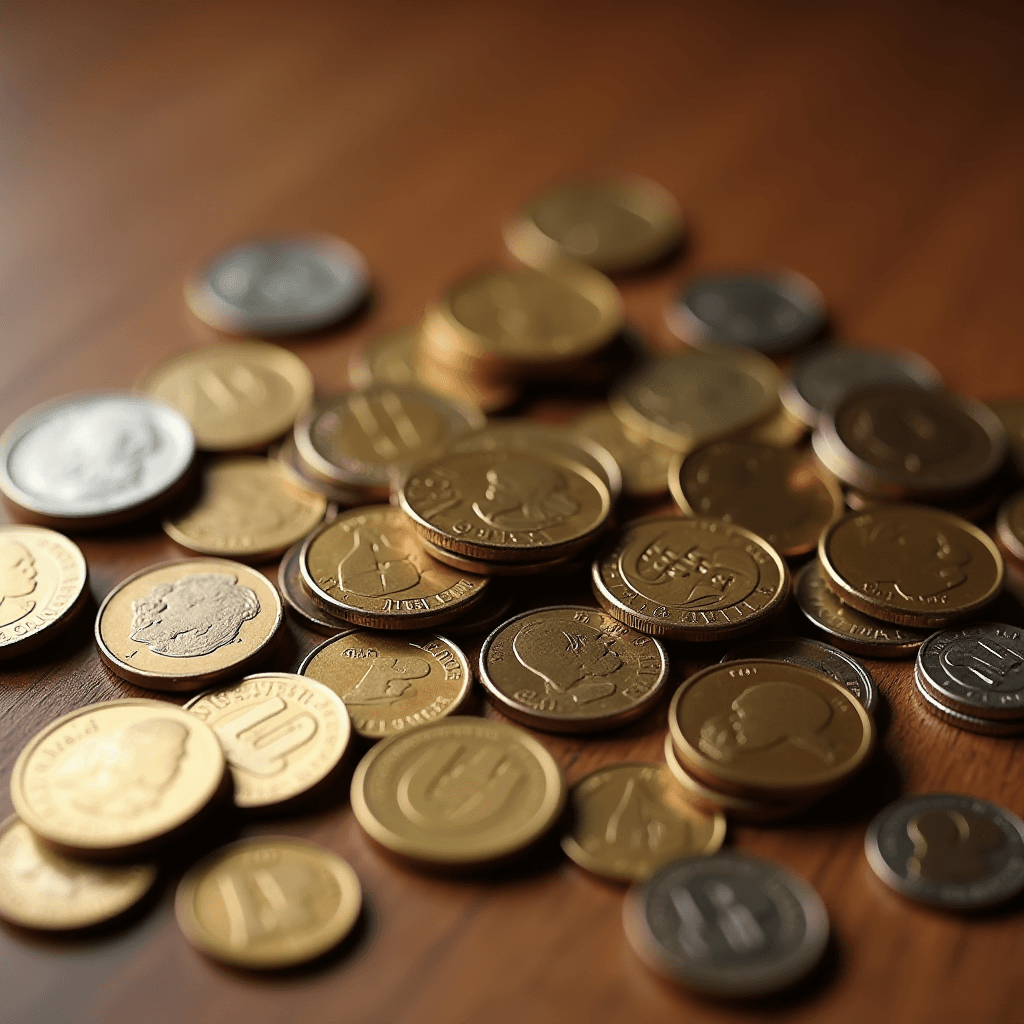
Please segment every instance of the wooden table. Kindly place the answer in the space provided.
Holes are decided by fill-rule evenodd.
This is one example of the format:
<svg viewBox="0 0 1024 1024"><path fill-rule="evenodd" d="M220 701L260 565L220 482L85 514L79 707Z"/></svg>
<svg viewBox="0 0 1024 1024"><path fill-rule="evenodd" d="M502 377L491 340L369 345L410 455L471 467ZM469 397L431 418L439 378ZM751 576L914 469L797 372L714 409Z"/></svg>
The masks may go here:
<svg viewBox="0 0 1024 1024"><path fill-rule="evenodd" d="M310 364L323 391L341 388L353 343L387 328L414 324L426 303L465 272L504 260L499 228L527 197L552 181L598 170L642 172L673 191L691 219L685 260L655 275L621 282L629 318L655 344L668 345L661 308L682 278L703 268L778 265L803 271L825 292L838 336L871 346L907 346L929 357L956 389L981 398L1024 394L1020 307L1024 260L1024 108L1022 101L1022 8L1009 2L808 4L470 2L336 5L292 3L7 5L0 17L0 100L2 104L0 272L0 425L47 397L87 388L126 388L149 364L211 338L185 311L183 277L223 245L259 233L313 229L338 233L366 253L378 289L375 308L355 326L289 345ZM791 996L748 1008L698 1001L659 982L632 956L620 928L621 889L587 876L555 853L509 875L468 881L425 877L384 860L355 824L344 794L320 813L247 827L310 837L350 859L364 885L369 910L356 938L323 968L279 978L227 972L193 952L172 919L173 869L156 904L131 926L90 940L57 941L0 929L0 1019L22 1022L343 1021L349 1024L650 1021L1024 1021L1022 904L976 918L946 916L903 902L872 877L861 850L865 822L898 791L966 790L1024 813L1022 743L961 733L923 714L912 699L910 663L871 663L885 696L883 747L872 769L812 815L786 826L731 829L736 847L781 861L817 886L832 916L836 941L817 976ZM10 810L6 781L19 748L44 723L77 705L137 692L102 669L86 621L61 644L3 669L0 678L0 813ZM82 538L97 600L129 572L180 552L150 525ZM605 740L542 738L573 780L597 765L632 758L660 760L664 710ZM289 623L293 640L278 666L292 669L317 638ZM690 647L672 650L678 679L710 654Z"/></svg>

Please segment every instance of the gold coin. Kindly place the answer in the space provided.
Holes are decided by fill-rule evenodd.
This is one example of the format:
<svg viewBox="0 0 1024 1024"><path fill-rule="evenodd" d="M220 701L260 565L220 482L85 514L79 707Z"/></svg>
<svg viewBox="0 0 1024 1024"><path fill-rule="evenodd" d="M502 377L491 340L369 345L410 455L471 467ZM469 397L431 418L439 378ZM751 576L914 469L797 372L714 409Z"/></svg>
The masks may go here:
<svg viewBox="0 0 1024 1024"><path fill-rule="evenodd" d="M1024 560L1024 491L1019 491L1004 502L1000 508L997 519L996 528L998 540L1010 555L1019 560Z"/></svg>
<svg viewBox="0 0 1024 1024"><path fill-rule="evenodd" d="M663 494L668 488L669 468L674 455L673 451L648 438L628 431L624 423L605 405L584 413L572 421L571 428L605 447L616 460L622 472L623 488L626 494L633 497L651 497Z"/></svg>
<svg viewBox="0 0 1024 1024"><path fill-rule="evenodd" d="M278 588L285 605L302 626L327 636L331 636L351 628L352 624L343 618L332 615L321 609L311 600L303 586L300 568L300 558L303 542L298 542L290 548L282 558L278 574Z"/></svg>
<svg viewBox="0 0 1024 1024"><path fill-rule="evenodd" d="M1018 399L1005 399L985 403L999 419L1005 429L1009 445L1010 455L1019 475L1024 476L1024 400Z"/></svg>
<svg viewBox="0 0 1024 1024"><path fill-rule="evenodd" d="M437 865L477 865L507 858L534 843L552 827L565 805L566 789L561 769L544 747L521 729L494 721L466 717L430 723L374 745L357 767L351 785L351 803L358 822L372 839L398 855Z"/></svg>
<svg viewBox="0 0 1024 1024"><path fill-rule="evenodd" d="M815 669L789 663L749 659L709 667L688 679L674 695L669 712L670 733L680 762L689 774L715 788L743 796L807 797L835 788L864 764L874 744L874 726L866 710L845 688Z"/></svg>
<svg viewBox="0 0 1024 1024"><path fill-rule="evenodd" d="M792 447L800 443L807 432L807 426L783 407L760 422L737 433L736 438L762 444L785 448Z"/></svg>
<svg viewBox="0 0 1024 1024"><path fill-rule="evenodd" d="M237 562L204 558L168 562L149 567L122 581L104 600L97 615L95 635L100 657L114 673L144 688L172 691L195 690L224 678L239 675L267 656L282 621L282 606L275 587L260 573Z"/></svg>
<svg viewBox="0 0 1024 1024"><path fill-rule="evenodd" d="M493 364L484 359L463 354L454 349L444 324L440 324L441 332L437 332L438 320L427 317L418 331L415 368L417 376L422 385L439 394L472 404L486 413L490 413L505 409L517 402L521 396L520 381L509 380L509 368L507 364ZM435 333L431 333L431 326L435 327Z"/></svg>
<svg viewBox="0 0 1024 1024"><path fill-rule="evenodd" d="M510 563L476 559L463 555L453 553L432 543L424 537L420 537L419 542L426 553L434 559L448 566L465 572L487 577L494 576L515 577L547 573L565 567L573 561L573 555L567 555L557 558L534 562Z"/></svg>
<svg viewBox="0 0 1024 1024"><path fill-rule="evenodd" d="M675 500L685 514L717 517L745 527L764 539L783 555L789 557L815 550L822 529L841 514L844 506L842 492L809 453L740 441L723 441L702 447L676 460L669 480Z"/></svg>
<svg viewBox="0 0 1024 1024"><path fill-rule="evenodd" d="M147 374L140 382L138 389L176 408L191 424L198 448L215 452L236 452L261 449L291 429L297 417L313 399L313 377L308 367L298 356L278 346L258 341L240 341L191 350L166 361Z"/></svg>
<svg viewBox="0 0 1024 1024"><path fill-rule="evenodd" d="M337 946L357 922L363 895L359 881L350 864L331 852L307 842L288 837L263 836L236 842L217 850L187 872L176 891L175 910L178 923L189 942L208 956L235 966L252 969L284 968L312 960Z"/></svg>
<svg viewBox="0 0 1024 1024"><path fill-rule="evenodd" d="M0 824L0 917L22 927L44 930L63 931L90 927L120 916L140 901L156 881L157 869L153 864L102 866L75 861L49 850L17 816L13 815Z"/></svg>
<svg viewBox="0 0 1024 1024"><path fill-rule="evenodd" d="M315 493L321 494L331 502L342 507L361 504L364 499L362 490L354 487L347 487L311 475L299 457L293 434L284 438L281 443L269 451L268 456L278 464L284 472L286 479L293 485Z"/></svg>
<svg viewBox="0 0 1024 1024"><path fill-rule="evenodd" d="M457 638L473 636L488 632L508 617L518 597L514 589L504 589L506 584L496 585L487 592L482 601L475 605L455 621L446 625L446 633Z"/></svg>
<svg viewBox="0 0 1024 1024"><path fill-rule="evenodd" d="M11 777L11 795L16 813L29 828L63 853L97 859L138 855L176 838L210 805L221 790L227 767L219 742L211 730L187 712L167 702L145 699L122 699L91 705L62 716L40 731L21 751Z"/></svg>
<svg viewBox="0 0 1024 1024"><path fill-rule="evenodd" d="M368 628L401 629L432 627L457 618L483 598L490 584L487 578L454 570L425 554L409 518L400 510L384 504L348 510L310 536L303 546L299 564L305 591L320 608Z"/></svg>
<svg viewBox="0 0 1024 1024"><path fill-rule="evenodd" d="M349 379L352 387L363 390L376 386L423 387L416 370L418 347L417 330L407 328L401 328L379 335L355 354L349 366Z"/></svg>
<svg viewBox="0 0 1024 1024"><path fill-rule="evenodd" d="M719 640L755 629L783 609L790 587L790 577L785 562L771 546L746 529L717 519L651 516L624 524L615 543L593 562L592 585L597 600L612 616L642 632L682 640Z"/></svg>
<svg viewBox="0 0 1024 1024"><path fill-rule="evenodd" d="M88 567L82 552L71 540L56 532L45 528L25 525L0 526L0 661L32 651L56 636L72 623L88 599Z"/></svg>
<svg viewBox="0 0 1024 1024"><path fill-rule="evenodd" d="M247 676L236 684L202 693L188 702L184 707L211 728L219 740L233 775L235 806L250 809L280 805L307 793L331 775L340 763L349 742L351 727L347 707L331 689L301 675L274 672Z"/></svg>
<svg viewBox="0 0 1024 1024"><path fill-rule="evenodd" d="M355 732L369 740L395 735L455 712L469 695L473 670L461 649L443 637L424 633L397 635L367 630L352 630L330 639L313 650L300 665L299 674L319 681L336 693L348 708Z"/></svg>
<svg viewBox="0 0 1024 1024"><path fill-rule="evenodd" d="M865 512L852 512L832 524L821 536L818 552L824 583L846 603L872 617L896 624L923 627L940 627L981 610L1001 593L1004 577L1004 562L996 546L982 530L951 514L922 506L894 505Z"/></svg>
<svg viewBox="0 0 1024 1024"><path fill-rule="evenodd" d="M212 463L203 471L201 492L196 502L185 512L163 521L163 529L176 542L189 550L204 554L243 558L250 561L263 561L273 559L323 521L327 506L324 496L294 485L276 462L264 458L240 457Z"/></svg>
<svg viewBox="0 0 1024 1024"><path fill-rule="evenodd" d="M668 657L659 642L624 625L597 609L571 605L527 611L504 623L487 638L480 651L479 676L495 704L505 715L536 728L567 733L597 731L622 725L644 714L656 703L668 674Z"/></svg>

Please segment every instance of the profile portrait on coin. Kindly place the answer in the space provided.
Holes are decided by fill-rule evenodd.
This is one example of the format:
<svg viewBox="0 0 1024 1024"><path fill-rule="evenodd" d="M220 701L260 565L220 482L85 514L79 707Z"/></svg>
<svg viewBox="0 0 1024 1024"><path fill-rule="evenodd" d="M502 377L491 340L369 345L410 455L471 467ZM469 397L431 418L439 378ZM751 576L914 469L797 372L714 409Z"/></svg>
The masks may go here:
<svg viewBox="0 0 1024 1024"><path fill-rule="evenodd" d="M374 657L366 671L353 689L341 695L344 702L351 705L392 704L404 697L413 696L412 681L430 675L430 665L426 660L415 657L396 657L388 658Z"/></svg>
<svg viewBox="0 0 1024 1024"><path fill-rule="evenodd" d="M941 653L939 662L951 679L968 689L984 692L1016 693L1024 689L1024 652L1016 651L1005 645L989 639L982 641L971 638L965 638L959 642L952 644Z"/></svg>
<svg viewBox="0 0 1024 1024"><path fill-rule="evenodd" d="M33 556L21 543L9 540L0 540L0 628L10 625L25 617L35 608L35 600L30 596L35 592L37 584L37 572Z"/></svg>
<svg viewBox="0 0 1024 1024"><path fill-rule="evenodd" d="M362 526L352 531L353 546L339 561L337 573L338 585L341 590L364 597L379 597L408 590L420 583L421 573L414 553L403 546L401 533L396 545L385 532Z"/></svg>
<svg viewBox="0 0 1024 1024"><path fill-rule="evenodd" d="M969 552L957 544L940 529L924 529L919 521L889 517L880 521L867 517L868 523L857 523L858 552L856 556L855 571L858 578L880 589L892 589L908 600L932 597L959 586L968 578L966 568L972 559Z"/></svg>
<svg viewBox="0 0 1024 1024"><path fill-rule="evenodd" d="M914 845L914 853L907 860L907 873L912 877L939 884L968 883L983 878L992 870L987 855L1005 845L1006 839L999 827L987 818L969 811L934 808L922 812L911 818L906 827L908 835Z"/></svg>
<svg viewBox="0 0 1024 1024"><path fill-rule="evenodd" d="M756 588L761 575L752 557L743 550L727 547L707 548L695 545L685 551L672 545L665 534L652 541L638 556L634 571L628 574L631 586L650 600L665 605L673 605L695 610L705 610L733 605L750 595Z"/></svg>
<svg viewBox="0 0 1024 1024"><path fill-rule="evenodd" d="M574 704L581 705L610 696L616 692L616 683L606 678L622 668L622 660L610 646L615 640L593 627L570 619L565 622L546 620L535 621L522 629L513 640L513 651L521 665L542 680L545 690L549 695L570 697Z"/></svg>
<svg viewBox="0 0 1024 1024"><path fill-rule="evenodd" d="M487 486L483 498L473 503L473 508L479 518L489 525L499 529L532 531L546 529L577 513L581 507L568 493L568 484L564 475L555 468L539 460L510 458L494 465L486 474Z"/></svg>

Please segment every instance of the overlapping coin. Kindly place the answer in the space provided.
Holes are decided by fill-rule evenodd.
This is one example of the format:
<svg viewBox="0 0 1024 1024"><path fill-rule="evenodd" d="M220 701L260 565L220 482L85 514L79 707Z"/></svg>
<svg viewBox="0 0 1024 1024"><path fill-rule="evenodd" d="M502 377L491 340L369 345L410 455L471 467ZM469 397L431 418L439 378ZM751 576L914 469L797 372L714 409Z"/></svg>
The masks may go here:
<svg viewBox="0 0 1024 1024"><path fill-rule="evenodd" d="M621 469L624 494L633 497L654 497L665 493L669 485L669 471L674 454L672 450L642 435L630 432L624 423L606 405L582 414L572 421L572 429L600 444L610 452Z"/></svg>

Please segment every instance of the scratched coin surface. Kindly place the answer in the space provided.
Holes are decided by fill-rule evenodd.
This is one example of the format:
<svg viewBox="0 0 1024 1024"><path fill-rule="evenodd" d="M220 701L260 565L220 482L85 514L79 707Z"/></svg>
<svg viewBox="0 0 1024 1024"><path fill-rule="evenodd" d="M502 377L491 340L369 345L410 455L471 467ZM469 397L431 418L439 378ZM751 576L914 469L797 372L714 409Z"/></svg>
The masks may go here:
<svg viewBox="0 0 1024 1024"><path fill-rule="evenodd" d="M240 675L267 656L282 622L282 604L275 588L261 573L239 563L220 559L195 558L152 565L121 582L104 600L96 617L95 636L100 656L112 671L136 685L159 690L195 690L225 678Z"/></svg>
<svg viewBox="0 0 1024 1024"><path fill-rule="evenodd" d="M479 718L464 717L430 723L375 744L356 768L351 787L351 803L357 820L371 838L398 855L436 865L477 865L499 860L519 852L548 832L560 815L566 799L565 781L558 764L538 741L518 727Z"/></svg>
<svg viewBox="0 0 1024 1024"><path fill-rule="evenodd" d="M285 968L310 961L336 947L358 921L362 903L361 885L351 866L337 855L311 843L289 837L263 836L240 841L219 849L193 867L180 882L176 895L175 912L179 926L191 944L211 957L234 966L251 969Z"/></svg>
<svg viewBox="0 0 1024 1024"><path fill-rule="evenodd" d="M579 606L559 606L523 612L501 625L487 637L480 651L479 675L493 702L504 714L533 727L556 732L588 732L618 727L646 713L657 701L668 674L668 656L657 639L638 632L598 609Z"/></svg>
<svg viewBox="0 0 1024 1024"><path fill-rule="evenodd" d="M887 806L870 824L865 837L865 851L869 864L881 880L905 897L948 910L972 910L993 906L1011 898L1024 889L1024 822L1009 810L973 796L953 793L927 793L909 795Z"/></svg>
<svg viewBox="0 0 1024 1024"><path fill-rule="evenodd" d="M184 707L213 730L222 747L234 780L234 801L237 807L254 809L279 805L309 792L334 772L346 751L351 731L350 716L344 703L329 687L295 674L274 672L249 675L236 684L204 692L191 699Z"/></svg>
<svg viewBox="0 0 1024 1024"><path fill-rule="evenodd" d="M222 785L227 766L218 739L208 727L174 704L148 699L120 699L82 707L50 723L25 746L15 764L11 779L11 795L16 813L34 832L63 853L97 859L138 855L176 836L212 803Z"/></svg>
<svg viewBox="0 0 1024 1024"><path fill-rule="evenodd" d="M622 474L623 490L628 495L636 497L651 497L663 494L668 488L669 470L674 454L672 450L642 435L630 432L618 417L605 405L582 414L572 421L571 428L605 447L618 463Z"/></svg>
<svg viewBox="0 0 1024 1024"><path fill-rule="evenodd" d="M682 857L714 854L721 846L727 829L723 813L705 813L687 801L661 765L642 763L620 763L597 769L573 784L569 798L572 814L572 826L562 839L562 849L579 866L600 875L622 881L643 881L664 864Z"/></svg>
<svg viewBox="0 0 1024 1024"><path fill-rule="evenodd" d="M998 513L996 524L996 531L998 540L1005 550L1014 558L1024 561L1024 491L1020 491L1008 498L1001 506Z"/></svg>

